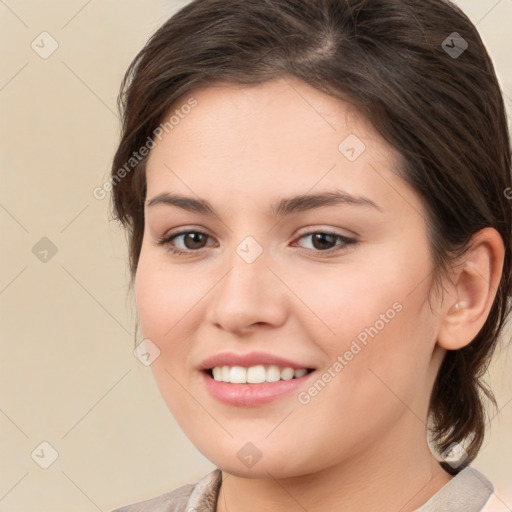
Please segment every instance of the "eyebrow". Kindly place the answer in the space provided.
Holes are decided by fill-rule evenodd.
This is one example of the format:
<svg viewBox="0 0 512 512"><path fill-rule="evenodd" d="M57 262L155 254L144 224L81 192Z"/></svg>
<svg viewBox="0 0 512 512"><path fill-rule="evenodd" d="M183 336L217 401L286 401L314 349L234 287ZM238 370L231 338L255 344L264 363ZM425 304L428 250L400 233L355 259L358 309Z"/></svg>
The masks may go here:
<svg viewBox="0 0 512 512"><path fill-rule="evenodd" d="M376 203L365 197L359 196L355 196L343 191L328 192L313 194L303 194L278 200L270 207L270 214L275 217L284 217L296 213L311 210L318 208L342 204L374 208L381 212L383 211ZM188 211L211 216L217 216L214 207L206 200L166 192L159 194L146 202L147 208L160 204L165 204L175 206Z"/></svg>

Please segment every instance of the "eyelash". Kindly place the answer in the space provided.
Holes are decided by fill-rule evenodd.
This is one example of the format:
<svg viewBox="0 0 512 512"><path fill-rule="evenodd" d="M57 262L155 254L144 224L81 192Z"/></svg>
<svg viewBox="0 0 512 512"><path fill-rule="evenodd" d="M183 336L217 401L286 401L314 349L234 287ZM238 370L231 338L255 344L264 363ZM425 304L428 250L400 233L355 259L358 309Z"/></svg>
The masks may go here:
<svg viewBox="0 0 512 512"><path fill-rule="evenodd" d="M298 239L316 234L324 234L333 236L338 240L342 241L344 245L337 245L327 250L303 249L308 252L313 251L317 255L326 256L343 251L348 246L355 246L358 242L356 239L347 237L338 233L330 231L313 231L302 234ZM194 250L184 250L178 249L172 245L172 241L179 236L186 235L192 233L198 233L208 237L208 234L200 230L186 230L180 232L174 233L168 236L163 236L156 241L156 245L166 247L166 250L173 254L180 256L187 254L199 253L205 248Z"/></svg>

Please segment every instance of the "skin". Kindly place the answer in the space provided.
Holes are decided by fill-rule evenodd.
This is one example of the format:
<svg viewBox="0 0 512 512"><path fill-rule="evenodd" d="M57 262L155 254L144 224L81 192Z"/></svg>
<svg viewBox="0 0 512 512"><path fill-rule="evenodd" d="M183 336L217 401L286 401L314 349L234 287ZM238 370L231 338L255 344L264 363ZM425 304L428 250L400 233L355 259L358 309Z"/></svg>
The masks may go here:
<svg viewBox="0 0 512 512"><path fill-rule="evenodd" d="M196 447L224 473L218 511L295 510L414 511L451 479L435 460L425 440L429 396L445 351L463 347L473 339L487 318L501 274L504 250L500 235L489 227L477 234L471 250L447 278L443 300L431 290L432 268L426 235L426 212L418 196L395 172L400 158L350 106L290 77L252 87L221 83L193 91L198 105L156 144L147 161L147 201L145 209L145 231L135 283L137 308L143 334L161 350L151 367L163 398L181 427ZM318 378L349 348L354 338L398 302L402 308L307 405L300 404L295 392L255 408L223 404L209 395L197 366L206 358L222 351L247 352L258 349L315 367ZM336 190L371 199L379 208L345 204L326 206L277 218L268 215L270 204L283 197ZM217 213L213 217L164 204L148 206L149 200L166 191L208 200ZM164 235L187 230L203 230L208 236L195 242L182 236L174 239L174 246L188 252L177 256L156 241ZM235 250L246 236L254 237L264 251L253 263L246 263ZM367 147L355 161L349 161L337 146L352 133ZM334 238L329 246L315 245L311 234L327 231L357 239L357 245L346 245ZM236 453L249 441L263 454L252 468L243 464ZM322 256L322 248L334 247L329 256Z"/></svg>

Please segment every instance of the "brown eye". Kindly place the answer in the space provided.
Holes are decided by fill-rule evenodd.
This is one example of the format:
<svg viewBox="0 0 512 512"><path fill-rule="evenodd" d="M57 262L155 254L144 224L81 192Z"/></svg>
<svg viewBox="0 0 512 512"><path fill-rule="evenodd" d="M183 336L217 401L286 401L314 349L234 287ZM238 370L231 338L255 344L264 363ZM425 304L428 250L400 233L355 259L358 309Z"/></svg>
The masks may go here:
<svg viewBox="0 0 512 512"><path fill-rule="evenodd" d="M207 239L207 235L203 233L199 232L188 232L178 236L183 236L183 242L186 248L191 250L195 249L199 249L204 247L204 243Z"/></svg>
<svg viewBox="0 0 512 512"><path fill-rule="evenodd" d="M188 231L184 231L160 238L157 242L158 245L165 246L169 252L178 254L198 252L202 249L206 247L206 243L210 237L207 234L200 231L194 231L190 230Z"/></svg>
<svg viewBox="0 0 512 512"><path fill-rule="evenodd" d="M207 247L207 241L212 238L208 234L201 231L193 230L189 230L165 236L157 240L157 245L165 246L168 251L177 255L182 255L198 253L203 249ZM326 256L345 249L350 245L358 244L356 240L334 232L321 232L312 232L302 235L299 240L310 238L312 247L306 249L315 253L320 254L325 253Z"/></svg>
<svg viewBox="0 0 512 512"><path fill-rule="evenodd" d="M312 236L312 244L315 249L322 250L328 250L336 245L336 236L328 233L313 233Z"/></svg>
<svg viewBox="0 0 512 512"><path fill-rule="evenodd" d="M332 232L321 232L311 232L303 235L298 239L310 239L310 247L306 247L308 250L320 253L334 252L338 250L342 250L350 245L356 244L357 240Z"/></svg>

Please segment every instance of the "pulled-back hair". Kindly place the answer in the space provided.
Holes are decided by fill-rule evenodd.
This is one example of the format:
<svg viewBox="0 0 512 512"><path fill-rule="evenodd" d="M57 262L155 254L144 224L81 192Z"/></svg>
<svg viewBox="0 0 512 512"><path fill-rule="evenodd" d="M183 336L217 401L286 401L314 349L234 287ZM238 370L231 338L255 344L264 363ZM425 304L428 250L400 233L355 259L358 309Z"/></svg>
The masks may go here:
<svg viewBox="0 0 512 512"><path fill-rule="evenodd" d="M124 77L118 102L122 115L122 137L112 164L113 215L128 229L130 268L133 285L144 233L145 165L148 156L140 157L139 150L155 139L155 131L176 104L196 89L220 81L250 86L288 76L298 78L318 90L351 104L400 155L399 174L417 192L427 211L427 232L434 271L432 283L438 285L456 260L469 249L473 235L485 227L496 228L506 245L503 272L489 316L477 336L464 349L447 351L434 384L429 409L431 440L440 454L454 443L466 444L467 461L455 470L443 463L443 467L454 474L473 460L482 444L486 427L485 398L497 405L491 391L482 379L511 310L512 262L512 218L511 148L503 99L493 65L474 25L458 7L446 0L194 0L179 10L154 34L133 61Z"/></svg>

